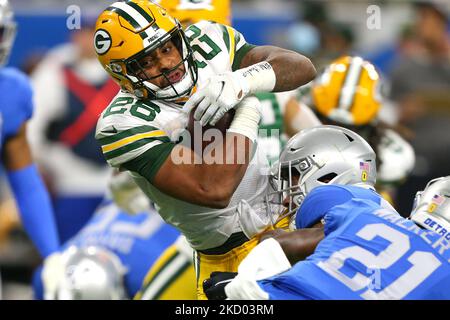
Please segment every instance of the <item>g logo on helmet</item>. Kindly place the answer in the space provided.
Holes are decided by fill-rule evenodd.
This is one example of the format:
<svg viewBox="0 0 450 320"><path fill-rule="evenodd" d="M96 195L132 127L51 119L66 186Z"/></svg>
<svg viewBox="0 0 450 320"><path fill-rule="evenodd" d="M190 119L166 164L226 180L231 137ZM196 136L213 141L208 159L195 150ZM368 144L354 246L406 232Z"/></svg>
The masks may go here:
<svg viewBox="0 0 450 320"><path fill-rule="evenodd" d="M94 36L94 46L97 53L97 54L102 55L108 52L108 51L111 47L112 42L110 34L105 30L101 29L97 30Z"/></svg>

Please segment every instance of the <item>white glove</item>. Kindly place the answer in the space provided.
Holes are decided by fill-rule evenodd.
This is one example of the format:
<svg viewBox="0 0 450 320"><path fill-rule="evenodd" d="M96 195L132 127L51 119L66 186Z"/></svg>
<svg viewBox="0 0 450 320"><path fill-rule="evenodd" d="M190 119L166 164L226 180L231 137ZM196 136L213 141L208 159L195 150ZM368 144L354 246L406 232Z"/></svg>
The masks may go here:
<svg viewBox="0 0 450 320"><path fill-rule="evenodd" d="M291 268L291 265L279 243L274 238L270 238L263 241L254 248L241 263L238 268L238 274L229 284L225 286L225 293L229 299L245 299L268 300L269 296L268 293L261 289L256 281L267 278L283 272Z"/></svg>
<svg viewBox="0 0 450 320"><path fill-rule="evenodd" d="M51 254L44 260L43 265L42 273L41 275L43 283L44 291L44 300L53 300L58 299L58 292L60 284L64 281L65 275L65 260L62 254L57 252Z"/></svg>
<svg viewBox="0 0 450 320"><path fill-rule="evenodd" d="M260 288L255 278L246 278L238 274L229 284L224 287L225 293L228 298L227 300L269 300L269 294Z"/></svg>
<svg viewBox="0 0 450 320"><path fill-rule="evenodd" d="M264 61L255 64L246 68L240 69L234 72L226 72L212 77L207 81L205 85L198 89L185 104L184 109L187 113L197 106L194 116L194 120L199 120L202 126L208 124L215 125L223 116L227 112L234 107L248 95L260 92L271 91L274 89L276 82L276 76L269 62Z"/></svg>
<svg viewBox="0 0 450 320"><path fill-rule="evenodd" d="M186 103L184 107L186 110L190 110L199 105L195 111L194 116L195 120L200 121L201 125L203 126L209 123L213 125L227 112L242 100L249 92L249 88L245 86L245 81L241 81L238 73L232 72L228 72L223 74L212 76L206 83L206 84L197 90Z"/></svg>

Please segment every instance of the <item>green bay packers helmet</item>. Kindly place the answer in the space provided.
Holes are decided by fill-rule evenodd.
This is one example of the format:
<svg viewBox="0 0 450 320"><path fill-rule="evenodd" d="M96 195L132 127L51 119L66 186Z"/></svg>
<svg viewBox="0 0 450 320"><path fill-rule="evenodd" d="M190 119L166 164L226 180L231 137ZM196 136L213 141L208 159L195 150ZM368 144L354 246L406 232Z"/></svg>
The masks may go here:
<svg viewBox="0 0 450 320"><path fill-rule="evenodd" d="M123 89L135 95L139 98L158 99L170 101L189 96L195 86L198 77L196 65L193 58L193 52L179 22L168 14L164 8L148 0L130 0L122 2L115 2L102 12L97 20L94 37L94 46L99 60L104 68ZM146 74L141 60L150 55L157 49L165 45L168 41L172 41L180 54L181 60L176 66L155 76L149 78ZM183 65L185 70L184 75L175 83L169 81L168 75ZM151 81L159 77L165 77L169 85L163 88L157 86Z"/></svg>
<svg viewBox="0 0 450 320"><path fill-rule="evenodd" d="M430 181L423 191L417 192L410 218L417 224L427 229L435 231L443 236L448 240L450 240L450 176L445 176Z"/></svg>
<svg viewBox="0 0 450 320"><path fill-rule="evenodd" d="M0 0L0 66L4 65L7 61L13 45L16 34L16 24L14 20L14 15L12 10L7 0Z"/></svg>
<svg viewBox="0 0 450 320"><path fill-rule="evenodd" d="M354 57L346 56L335 60L316 79L312 84L311 89L311 105L321 118L329 119L334 123L341 125L353 125L358 126L368 124L377 117L382 101L380 89L381 82L380 77L374 66L369 62L359 57Z"/></svg>

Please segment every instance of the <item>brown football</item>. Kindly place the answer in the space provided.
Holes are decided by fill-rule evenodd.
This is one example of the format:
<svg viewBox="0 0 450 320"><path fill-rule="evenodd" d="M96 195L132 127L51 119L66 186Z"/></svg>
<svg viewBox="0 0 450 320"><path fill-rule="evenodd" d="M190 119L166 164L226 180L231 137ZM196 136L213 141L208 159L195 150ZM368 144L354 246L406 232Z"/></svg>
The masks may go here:
<svg viewBox="0 0 450 320"><path fill-rule="evenodd" d="M189 116L189 120L187 128L191 138L191 148L194 149L194 144L202 142L202 150L208 145L214 141L214 139L211 141L204 141L204 136L208 129L215 129L219 130L223 138L225 137L226 131L230 126L235 114L235 110L233 109L229 110L214 126L208 125L201 127L200 122L198 121L194 121L194 115L196 107L191 112Z"/></svg>

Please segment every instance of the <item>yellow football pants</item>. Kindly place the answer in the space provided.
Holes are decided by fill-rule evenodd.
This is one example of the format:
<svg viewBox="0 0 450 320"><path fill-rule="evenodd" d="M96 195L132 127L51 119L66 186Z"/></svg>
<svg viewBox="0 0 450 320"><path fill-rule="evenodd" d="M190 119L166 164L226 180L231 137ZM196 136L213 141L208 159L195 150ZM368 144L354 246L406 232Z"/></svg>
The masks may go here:
<svg viewBox="0 0 450 320"><path fill-rule="evenodd" d="M260 234L258 234L248 241L224 254L216 255L209 255L198 252L195 252L195 256L194 260L197 279L197 296L199 300L203 300L207 299L203 289L203 281L209 278L211 273L215 271L224 272L237 272L239 264L258 243ZM275 226L271 226L265 229L262 233L271 230L281 228L287 230L289 226L289 217L286 217L275 224Z"/></svg>

